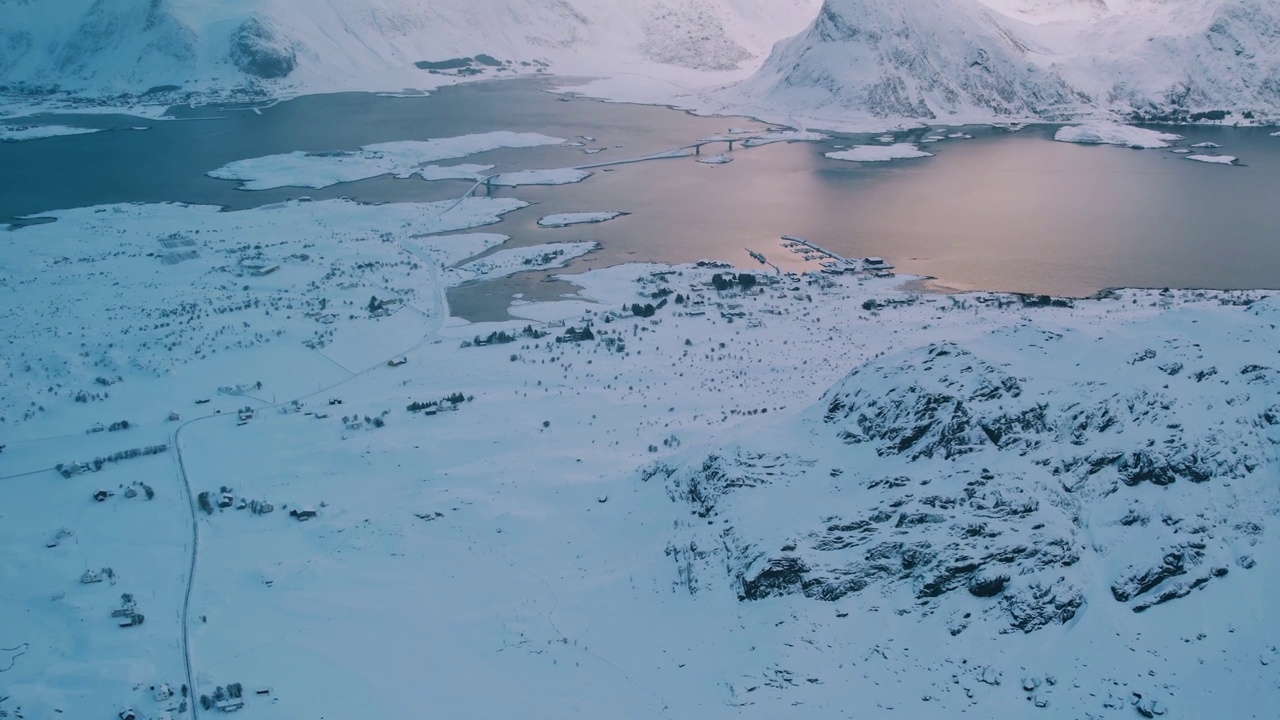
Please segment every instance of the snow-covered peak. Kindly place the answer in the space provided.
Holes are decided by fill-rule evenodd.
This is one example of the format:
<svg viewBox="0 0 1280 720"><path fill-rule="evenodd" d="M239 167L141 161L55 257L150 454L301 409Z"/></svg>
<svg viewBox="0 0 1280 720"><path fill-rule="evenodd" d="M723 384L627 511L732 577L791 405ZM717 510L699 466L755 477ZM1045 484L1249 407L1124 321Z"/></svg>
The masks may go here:
<svg viewBox="0 0 1280 720"><path fill-rule="evenodd" d="M725 94L726 105L753 108L770 119L793 118L827 126L866 129L913 121L993 120L1012 116L1043 121L1100 114L1150 120L1273 120L1280 117L1280 4L1266 0L1195 0L1190 2L1155 0L925 0L905 4L880 0L827 0L809 30L779 45L757 76Z"/></svg>

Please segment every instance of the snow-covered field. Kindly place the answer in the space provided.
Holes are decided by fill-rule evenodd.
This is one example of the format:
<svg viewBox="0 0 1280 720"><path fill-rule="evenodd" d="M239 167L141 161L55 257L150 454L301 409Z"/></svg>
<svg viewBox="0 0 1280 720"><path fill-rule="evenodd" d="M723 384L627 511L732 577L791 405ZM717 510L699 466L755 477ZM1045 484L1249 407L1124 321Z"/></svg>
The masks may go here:
<svg viewBox="0 0 1280 720"><path fill-rule="evenodd" d="M1271 562L1278 489L1277 300L1258 293L1123 291L1092 302L995 295L918 295L900 278L741 275L728 266L623 265L571 277L583 289L576 298L512 305L518 321L476 325L449 317L442 290L462 273L487 276L560 261L590 243L501 250L505 235L463 233L524 205L516 199L471 198L461 203L362 205L345 201L295 202L238 212L171 204L60 210L57 223L14 229L0 248L1 359L9 377L0 394L0 644L1 710L13 717L114 717L126 707L163 718L190 682L196 698L241 684L246 718L417 717L425 704L451 718L660 716L670 718L845 717L851 698L870 716L1119 717L1162 708L1171 717L1270 717L1280 694L1273 669L1280 640L1268 603L1280 580ZM120 627L114 608L145 615L142 626ZM157 701L149 688L166 682L178 696ZM84 585L82 575L105 568L111 577Z"/></svg>

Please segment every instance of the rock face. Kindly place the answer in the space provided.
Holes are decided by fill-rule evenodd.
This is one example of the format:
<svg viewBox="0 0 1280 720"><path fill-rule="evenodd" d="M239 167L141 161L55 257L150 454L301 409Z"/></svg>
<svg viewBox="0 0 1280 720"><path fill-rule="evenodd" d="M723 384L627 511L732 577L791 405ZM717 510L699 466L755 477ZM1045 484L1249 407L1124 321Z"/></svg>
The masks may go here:
<svg viewBox="0 0 1280 720"><path fill-rule="evenodd" d="M675 3L658 2L649 8L644 23L645 40L640 49L644 55L655 62L700 70L734 70L744 61L752 57L751 53L732 39L713 5L703 0L683 0Z"/></svg>
<svg viewBox="0 0 1280 720"><path fill-rule="evenodd" d="M285 41L271 25L256 16L244 21L232 35L231 41L230 60L242 72L250 76L266 79L282 78L288 76L297 66L297 55L292 43Z"/></svg>
<svg viewBox="0 0 1280 720"><path fill-rule="evenodd" d="M853 371L802 418L781 429L683 465L661 464L649 468L641 478L665 484L669 497L697 518L667 552L680 563L680 582L692 592L720 589L747 603L797 595L820 602L844 602L863 597L911 611L968 611L997 631L1028 633L1073 621L1089 603L1122 603L1137 614L1229 577L1229 566L1253 567L1253 558L1238 553L1264 534L1266 509L1278 493L1258 470L1271 462L1280 439L1275 401L1280 372L1247 362L1237 371L1213 373L1201 348L1170 339L1162 348L1123 347L1064 362L1059 357L1073 342L1060 334L1022 326L967 345L940 343L869 363ZM1099 572L1109 578L1109 593L1089 595ZM957 635L971 625L967 616L950 631ZM1171 363L1198 370L1170 375ZM1258 491L1265 502L1244 501Z"/></svg>
<svg viewBox="0 0 1280 720"><path fill-rule="evenodd" d="M1178 3L1107 3L1072 0L921 0L907 4L882 0L826 0L815 22L803 34L779 44L760 72L736 91L766 106L849 124L877 118L960 121L1009 116L1053 120L1106 111L1130 118L1171 120L1280 118L1280 6L1268 0L1200 0Z"/></svg>

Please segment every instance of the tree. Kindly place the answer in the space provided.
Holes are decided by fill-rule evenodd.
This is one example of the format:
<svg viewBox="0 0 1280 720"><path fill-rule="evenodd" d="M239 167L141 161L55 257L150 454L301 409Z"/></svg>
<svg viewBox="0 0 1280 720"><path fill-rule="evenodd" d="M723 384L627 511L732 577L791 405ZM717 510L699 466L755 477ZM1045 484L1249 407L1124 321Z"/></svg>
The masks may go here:
<svg viewBox="0 0 1280 720"><path fill-rule="evenodd" d="M755 275L747 273L743 273L738 276L738 284L745 290L749 290L757 284L757 279Z"/></svg>
<svg viewBox="0 0 1280 720"><path fill-rule="evenodd" d="M713 287L718 291L724 291L730 287L729 281L724 278L722 274L717 273L713 275L712 280Z"/></svg>

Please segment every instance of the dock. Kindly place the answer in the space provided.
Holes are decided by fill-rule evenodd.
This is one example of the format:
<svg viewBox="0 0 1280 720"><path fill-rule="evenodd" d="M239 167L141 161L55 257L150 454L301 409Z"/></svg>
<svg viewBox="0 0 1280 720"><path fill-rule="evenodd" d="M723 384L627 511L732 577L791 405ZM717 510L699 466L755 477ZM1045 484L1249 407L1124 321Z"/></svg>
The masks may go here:
<svg viewBox="0 0 1280 720"><path fill-rule="evenodd" d="M779 267L767 260L764 254L759 252L754 251L748 248L744 248L749 255L756 261L773 269L777 275L781 275L782 271Z"/></svg>
<svg viewBox="0 0 1280 720"><path fill-rule="evenodd" d="M786 235L781 240L802 245L839 263L852 267L856 269L860 267L860 262L853 260L847 259L812 242L798 237Z"/></svg>
<svg viewBox="0 0 1280 720"><path fill-rule="evenodd" d="M829 262L823 262L823 272L830 274L845 274L868 273L876 277L892 277L893 266L878 257L869 257L861 260L846 258L815 243L795 236L786 235L781 238L786 246L795 251L796 246L801 246L815 253L829 258Z"/></svg>

